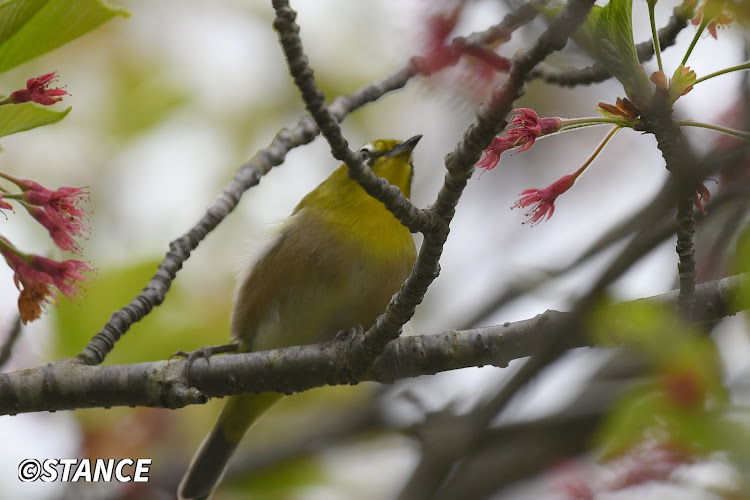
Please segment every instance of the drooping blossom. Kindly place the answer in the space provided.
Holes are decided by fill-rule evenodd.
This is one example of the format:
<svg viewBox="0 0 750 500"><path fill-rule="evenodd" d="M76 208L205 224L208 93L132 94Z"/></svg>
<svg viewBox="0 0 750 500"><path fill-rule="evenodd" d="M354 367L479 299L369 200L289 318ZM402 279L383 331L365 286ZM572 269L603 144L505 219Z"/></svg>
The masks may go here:
<svg viewBox="0 0 750 500"><path fill-rule="evenodd" d="M87 237L87 227L74 220L66 220L53 215L50 210L33 205L26 205L26 208L30 215L40 223L48 232L53 241L60 249L76 253L80 253L81 249L77 242L72 238L75 236Z"/></svg>
<svg viewBox="0 0 750 500"><path fill-rule="evenodd" d="M476 163L476 167L491 170L496 167L500 160L500 157L502 153L516 147L516 139L508 135L503 136L496 136L489 147L485 149L483 157Z"/></svg>
<svg viewBox="0 0 750 500"><path fill-rule="evenodd" d="M77 204L88 199L88 193L85 188L63 187L53 191L31 180L23 180L24 200L30 203L41 206L48 206L56 212L62 215L80 217L86 214Z"/></svg>
<svg viewBox="0 0 750 500"><path fill-rule="evenodd" d="M529 209L524 214L529 218L525 223L529 223L533 226L537 224L543 220L551 218L554 213L555 208L554 203L559 195L567 191L573 186L577 179L587 169L609 141L622 128L619 124L615 125L589 158L574 172L562 177L549 186L543 189L529 189L520 193L520 199L510 209L518 208Z"/></svg>
<svg viewBox="0 0 750 500"><path fill-rule="evenodd" d="M717 39L717 28L719 27L723 28L729 25L733 20L733 18L723 12L723 2L716 0L710 0L705 4L700 6L697 11L695 16L691 21L692 24L696 26L700 25L703 21L704 15L708 15L710 19L706 27L710 34L715 39ZM705 12L707 6L709 6L710 13Z"/></svg>
<svg viewBox="0 0 750 500"><path fill-rule="evenodd" d="M520 193L520 198L511 208L529 209L525 214L529 219L525 222L534 226L543 220L548 219L553 215L555 208L554 203L557 197L571 188L580 174L580 172L566 175L559 179L549 186L543 189L529 189Z"/></svg>
<svg viewBox="0 0 750 500"><path fill-rule="evenodd" d="M73 187L62 187L53 191L32 180L24 179L18 179L8 174L0 172L0 177L10 181L17 185L22 191L21 199L29 204L42 208L58 225L75 235L84 235L89 231L85 221L86 213L79 205L90 197L86 187L79 188Z"/></svg>
<svg viewBox="0 0 750 500"><path fill-rule="evenodd" d="M12 205L3 200L3 196L1 192L0 194L0 214L3 209L7 209L12 211L13 209Z"/></svg>
<svg viewBox="0 0 750 500"><path fill-rule="evenodd" d="M87 279L80 273L94 270L88 264L83 261L74 259L70 259L59 261L35 255L30 255L30 266L35 269L51 277L53 285L69 299L80 297L81 291L81 282Z"/></svg>
<svg viewBox="0 0 750 500"><path fill-rule="evenodd" d="M457 63L461 55L456 50L447 43L447 38L454 29L464 2L460 2L451 12L439 13L431 15L427 18L426 24L424 56L416 60L417 69L420 73L428 75L446 67L451 66Z"/></svg>
<svg viewBox="0 0 750 500"><path fill-rule="evenodd" d="M417 70L420 74L428 75L457 64L464 54L472 58L495 71L507 71L510 67L510 60L495 53L490 47L468 42L466 38L458 37L448 42L448 37L454 30L461 12L466 4L466 0L459 0L451 11L432 14L427 17L423 55L414 59L414 63Z"/></svg>
<svg viewBox="0 0 750 500"><path fill-rule="evenodd" d="M19 312L24 323L38 319L45 305L56 301L57 297L53 287L57 288L65 296L72 299L80 295L81 282L86 280L82 273L93 270L88 264L79 260L73 260L55 261L48 258L35 255L24 255L5 239L0 237L0 253L14 273L13 280L20 293L18 300Z"/></svg>
<svg viewBox="0 0 750 500"><path fill-rule="evenodd" d="M525 151L532 147L536 139L540 136L556 132L560 129L562 124L561 119L556 117L540 118L535 111L529 108L517 108L512 119L513 133L521 145L519 152Z"/></svg>
<svg viewBox="0 0 750 500"><path fill-rule="evenodd" d="M503 136L495 137L492 143L484 152L484 156L477 162L476 166L488 170L495 168L499 162L502 153L511 149L518 148L518 152L526 151L531 148L538 137L559 131L562 125L562 120L556 117L540 118L534 110L527 108L517 108Z"/></svg>
<svg viewBox="0 0 750 500"><path fill-rule="evenodd" d="M706 186L702 183L700 183L694 194L693 201L694 205L700 210L703 215L707 213L705 208L704 203L709 203L711 198L710 192Z"/></svg>
<svg viewBox="0 0 750 500"><path fill-rule="evenodd" d="M651 439L647 439L632 448L626 453L609 462L608 467L613 474L609 479L607 486L610 491L615 491L656 480L667 480L676 468L693 463L693 458L684 450L669 443Z"/></svg>
<svg viewBox="0 0 750 500"><path fill-rule="evenodd" d="M621 454L598 464L581 461L569 461L552 469L550 479L551 486L566 500L590 500L653 481L669 482L676 469L694 464L695 460L687 451L665 440L647 437Z"/></svg>
<svg viewBox="0 0 750 500"><path fill-rule="evenodd" d="M21 189L21 195L7 195L9 197L21 200L28 211L36 220L46 228L56 245L64 250L80 253L80 248L72 237L88 237L89 229L85 221L86 213L79 204L89 198L87 188L63 187L53 191L32 180L19 179L0 171L0 177L12 182Z"/></svg>
<svg viewBox="0 0 750 500"><path fill-rule="evenodd" d="M701 380L698 370L693 367L685 366L677 369L673 368L660 375L660 380L662 387L670 402L680 408L688 410L694 410L699 408L703 404L706 394L706 385L705 381Z"/></svg>
<svg viewBox="0 0 750 500"><path fill-rule="evenodd" d="M57 73L53 72L37 77L28 79L26 88L14 91L8 96L11 102L20 103L32 101L44 105L52 105L62 100L63 96L69 93L61 88L49 88L49 86L56 77Z"/></svg>

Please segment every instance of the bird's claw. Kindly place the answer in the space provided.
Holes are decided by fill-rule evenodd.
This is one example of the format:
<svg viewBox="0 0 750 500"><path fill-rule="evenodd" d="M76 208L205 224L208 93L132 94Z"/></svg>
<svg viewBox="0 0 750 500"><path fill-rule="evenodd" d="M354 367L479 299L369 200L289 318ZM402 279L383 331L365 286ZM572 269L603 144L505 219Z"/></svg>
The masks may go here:
<svg viewBox="0 0 750 500"><path fill-rule="evenodd" d="M339 331L334 338L334 340L339 341L350 341L359 336L364 334L363 326L358 325L357 326L344 330Z"/></svg>
<svg viewBox="0 0 750 500"><path fill-rule="evenodd" d="M235 352L238 350L239 345L236 343L231 343L229 344L210 346L205 346L190 352L179 350L172 354L169 358L170 362L173 357L181 357L186 359L185 372L189 381L191 367L196 360L201 359L205 359L208 364L210 364L210 358L214 355Z"/></svg>

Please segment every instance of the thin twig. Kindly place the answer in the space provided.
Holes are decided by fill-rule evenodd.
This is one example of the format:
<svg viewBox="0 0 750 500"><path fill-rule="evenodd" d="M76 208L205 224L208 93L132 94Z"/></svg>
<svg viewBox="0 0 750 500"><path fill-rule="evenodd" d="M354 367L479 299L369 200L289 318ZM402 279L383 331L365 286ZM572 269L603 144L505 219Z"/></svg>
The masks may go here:
<svg viewBox="0 0 750 500"><path fill-rule="evenodd" d="M680 292L677 307L678 312L687 320L691 319L693 307L695 300L696 272L694 239L695 233L695 223L692 196L688 197L683 196L678 200L677 221L677 239L676 250L678 257L679 288Z"/></svg>
<svg viewBox="0 0 750 500"><path fill-rule="evenodd" d="M13 325L8 333L8 337L3 344L0 350L0 367L1 369L10 358L12 354L12 350L22 331L22 321L20 315L15 318Z"/></svg>

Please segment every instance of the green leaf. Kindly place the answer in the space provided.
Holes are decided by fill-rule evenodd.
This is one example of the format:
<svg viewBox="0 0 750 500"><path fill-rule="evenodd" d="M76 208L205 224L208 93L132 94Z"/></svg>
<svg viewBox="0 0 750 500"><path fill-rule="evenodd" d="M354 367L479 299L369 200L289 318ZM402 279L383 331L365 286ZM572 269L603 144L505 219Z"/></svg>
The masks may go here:
<svg viewBox="0 0 750 500"><path fill-rule="evenodd" d="M721 360L716 346L710 338L679 318L673 308L646 299L627 303L610 305L602 304L591 314L589 326L598 339L609 344L626 345L633 348L647 364L642 381L626 391L617 401L598 434L599 447L606 456L616 455L641 442L644 436L655 435L669 435L669 440L688 450L700 451L721 449L726 446L729 429L718 417L730 401L724 384Z"/></svg>
<svg viewBox="0 0 750 500"><path fill-rule="evenodd" d="M609 69L621 82L629 98L636 103L646 99L651 92L651 86L648 76L639 61L633 35L632 8L632 0L611 0L608 5L609 11L608 23L609 27L609 38L618 62L611 64Z"/></svg>
<svg viewBox="0 0 750 500"><path fill-rule="evenodd" d="M19 104L8 104L0 106L0 137L27 130L56 122L65 117L71 109L70 107L62 111L56 111L31 102Z"/></svg>
<svg viewBox="0 0 750 500"><path fill-rule="evenodd" d="M33 17L36 12L48 2L48 0L39 0L17 1L9 0L0 4L0 46L5 43L8 39Z"/></svg>
<svg viewBox="0 0 750 500"><path fill-rule="evenodd" d="M0 5L0 71L6 71L27 61L57 48L99 26L115 16L126 17L130 14L126 10L112 8L97 0L8 0Z"/></svg>
<svg viewBox="0 0 750 500"><path fill-rule="evenodd" d="M609 304L605 302L595 308L589 318L589 327L596 343L608 346L613 345L627 345L635 347L646 353L658 356L678 337L682 336L683 326L673 312L669 311L661 304L646 299L616 304Z"/></svg>
<svg viewBox="0 0 750 500"><path fill-rule="evenodd" d="M611 19L615 14L621 18L622 14L619 10L613 14L614 0L603 7L594 6L586 20L579 28L573 38L576 42L594 58L603 64L614 75L619 79L625 75L619 50L614 42L612 26L619 26L620 22Z"/></svg>
<svg viewBox="0 0 750 500"><path fill-rule="evenodd" d="M743 228L739 231L735 248L734 253L731 259L731 273L736 274L750 272L750 225L745 224ZM737 310L742 310L750 308L750 286L746 285L742 285L737 291L733 298L733 307ZM747 314L745 318L747 321Z"/></svg>
<svg viewBox="0 0 750 500"><path fill-rule="evenodd" d="M609 9L609 15L608 19L609 29L609 38L621 63L624 67L623 69L631 72L640 66L633 36L632 17L632 0L610 0L608 5Z"/></svg>
<svg viewBox="0 0 750 500"><path fill-rule="evenodd" d="M632 31L632 0L611 0L604 6L594 6L586 19L573 36L575 42L595 59L604 65L606 69L622 83L629 98L636 104L651 92L651 86L648 77L639 62ZM550 16L557 12L550 10L544 14Z"/></svg>
<svg viewBox="0 0 750 500"><path fill-rule="evenodd" d="M602 28L606 25L607 10L602 6L594 5L586 19L577 30L573 37L574 41L594 58L599 59L599 54L598 50L601 37ZM561 10L561 6L555 13L555 15Z"/></svg>
<svg viewBox="0 0 750 500"><path fill-rule="evenodd" d="M621 396L615 402L609 414L595 435L598 451L606 458L610 458L624 452L635 445L643 439L646 430L655 426L655 415L658 411L661 403L659 394L654 391L649 387L632 388Z"/></svg>
<svg viewBox="0 0 750 500"><path fill-rule="evenodd" d="M691 90L697 79L696 73L688 68L681 65L676 68L676 69L669 83L669 90L670 98L673 102L683 95L687 93Z"/></svg>

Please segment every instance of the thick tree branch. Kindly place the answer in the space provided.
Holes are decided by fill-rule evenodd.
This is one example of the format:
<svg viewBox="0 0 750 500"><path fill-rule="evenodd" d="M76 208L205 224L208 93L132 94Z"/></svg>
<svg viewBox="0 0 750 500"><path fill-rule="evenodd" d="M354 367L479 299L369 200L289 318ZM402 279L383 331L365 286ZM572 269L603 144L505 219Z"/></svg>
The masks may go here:
<svg viewBox="0 0 750 500"><path fill-rule="evenodd" d="M220 397L247 392L274 392L291 393L325 385L351 384L364 381L391 383L396 380L461 368L489 365L506 366L511 360L533 355L549 342L547 335L569 323L576 312L548 311L531 319L497 326L461 331L450 330L436 335L402 337L390 343L364 376L353 380L346 361L350 342L333 341L322 344L214 357L209 364L198 359L191 368L189 381L186 376L184 360L163 361L117 366L88 366L67 359L44 366L0 375L0 414L118 406L144 406L174 408L206 402L209 397ZM750 274L743 274L702 284L696 287L695 320L714 321L750 307L740 299L740 289L750 286ZM569 328L562 343L564 349L589 345L585 332ZM678 292L672 291L646 300L675 306Z"/></svg>
<svg viewBox="0 0 750 500"><path fill-rule="evenodd" d="M692 209L692 200L699 183L702 179L700 166L689 143L684 137L679 126L672 119L672 103L668 90L657 87L647 106L642 109L642 130L654 135L665 162L667 170L673 175L677 190L677 252L679 257L680 297L678 304L678 310L688 321L691 316L696 275L693 240L695 229L695 222Z"/></svg>
<svg viewBox="0 0 750 500"><path fill-rule="evenodd" d="M676 251L678 255L678 268L680 296L676 307L684 319L690 320L695 299L694 294L696 283L696 269L694 240L695 232L695 217L693 211L693 203L692 196L684 196L678 200L677 223L677 238Z"/></svg>

